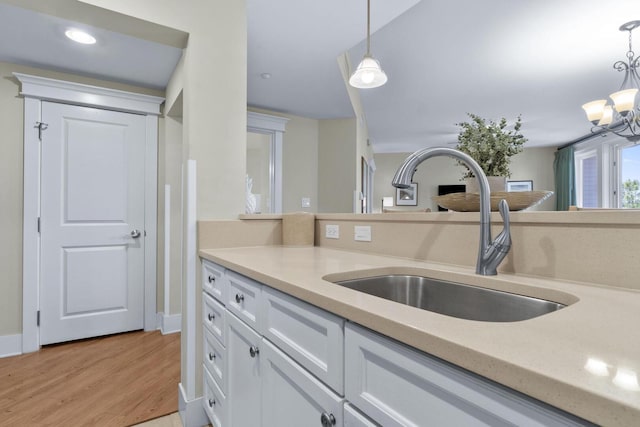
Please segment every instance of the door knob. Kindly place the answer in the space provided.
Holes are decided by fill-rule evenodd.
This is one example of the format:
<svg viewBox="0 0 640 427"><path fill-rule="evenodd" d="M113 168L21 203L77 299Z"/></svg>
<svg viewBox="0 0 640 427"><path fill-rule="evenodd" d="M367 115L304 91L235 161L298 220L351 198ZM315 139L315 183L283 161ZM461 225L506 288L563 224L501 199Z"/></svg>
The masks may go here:
<svg viewBox="0 0 640 427"><path fill-rule="evenodd" d="M254 358L259 354L259 348L256 346L251 346L249 350L250 355L253 359Z"/></svg>
<svg viewBox="0 0 640 427"><path fill-rule="evenodd" d="M132 238L134 238L135 239L140 237L141 233L139 230L135 229L133 230L132 230L130 234Z"/></svg>
<svg viewBox="0 0 640 427"><path fill-rule="evenodd" d="M336 424L336 420L333 414L329 413L323 412L320 419L321 421L321 425L324 427L330 427L335 425Z"/></svg>

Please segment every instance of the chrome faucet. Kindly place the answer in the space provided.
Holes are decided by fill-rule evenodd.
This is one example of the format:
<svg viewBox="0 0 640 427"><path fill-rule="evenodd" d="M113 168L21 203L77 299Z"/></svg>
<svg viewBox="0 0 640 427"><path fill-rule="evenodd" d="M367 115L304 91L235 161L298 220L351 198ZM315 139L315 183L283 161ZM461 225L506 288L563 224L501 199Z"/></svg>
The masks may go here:
<svg viewBox="0 0 640 427"><path fill-rule="evenodd" d="M511 245L509 213L509 208L505 199L501 200L498 207L503 220L504 227L495 240L491 241L490 216L490 193L488 181L483 171L476 161L468 155L456 149L444 147L427 148L417 151L409 156L400 167L393 178L392 185L398 188L408 188L418 165L429 158L439 156L447 156L452 157L466 164L478 180L480 191L480 238L476 269L476 274L487 275L496 275L498 266L509 252Z"/></svg>

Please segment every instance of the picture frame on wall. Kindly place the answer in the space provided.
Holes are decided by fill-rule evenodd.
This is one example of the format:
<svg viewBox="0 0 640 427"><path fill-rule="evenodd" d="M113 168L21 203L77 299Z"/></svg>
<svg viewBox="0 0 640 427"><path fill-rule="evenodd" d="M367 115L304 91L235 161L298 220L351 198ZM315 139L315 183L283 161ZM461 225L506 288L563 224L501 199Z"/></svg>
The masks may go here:
<svg viewBox="0 0 640 427"><path fill-rule="evenodd" d="M533 180L511 180L507 182L507 192L514 192L533 191Z"/></svg>
<svg viewBox="0 0 640 427"><path fill-rule="evenodd" d="M411 183L409 188L396 188L396 206L417 206L418 202L418 183Z"/></svg>

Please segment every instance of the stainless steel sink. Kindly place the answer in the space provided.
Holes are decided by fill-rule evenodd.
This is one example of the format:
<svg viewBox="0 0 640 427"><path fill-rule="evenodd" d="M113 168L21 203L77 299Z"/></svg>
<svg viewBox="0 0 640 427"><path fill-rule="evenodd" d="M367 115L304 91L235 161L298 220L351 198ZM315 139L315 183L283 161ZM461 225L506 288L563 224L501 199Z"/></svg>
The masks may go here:
<svg viewBox="0 0 640 427"><path fill-rule="evenodd" d="M380 276L354 279L334 282L339 285L385 299L426 310L462 319L492 322L514 322L534 318L564 308L564 304L531 297L441 280L418 276L408 275L386 275Z"/></svg>

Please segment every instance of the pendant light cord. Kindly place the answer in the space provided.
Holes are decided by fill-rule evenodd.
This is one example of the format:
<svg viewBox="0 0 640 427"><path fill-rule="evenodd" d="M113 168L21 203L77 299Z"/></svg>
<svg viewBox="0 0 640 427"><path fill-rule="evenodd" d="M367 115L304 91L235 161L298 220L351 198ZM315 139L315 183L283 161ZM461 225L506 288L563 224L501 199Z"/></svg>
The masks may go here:
<svg viewBox="0 0 640 427"><path fill-rule="evenodd" d="M370 57L370 0L367 0L367 50L366 55Z"/></svg>

